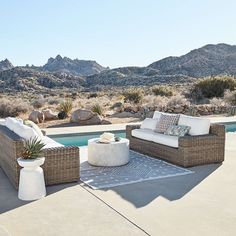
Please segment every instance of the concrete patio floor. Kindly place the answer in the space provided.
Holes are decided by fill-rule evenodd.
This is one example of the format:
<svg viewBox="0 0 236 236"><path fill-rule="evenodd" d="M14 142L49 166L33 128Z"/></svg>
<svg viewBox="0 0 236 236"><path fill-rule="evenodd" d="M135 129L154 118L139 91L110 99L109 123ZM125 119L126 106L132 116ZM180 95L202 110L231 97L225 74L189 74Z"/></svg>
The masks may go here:
<svg viewBox="0 0 236 236"><path fill-rule="evenodd" d="M209 165L191 168L195 173L191 175L162 179L127 185L101 190L93 190L81 183L52 186L47 188L48 197L31 203L18 200L17 193L12 187L4 174L0 169L0 235L25 236L30 235L86 235L109 235L154 235L167 236L171 235L203 236L207 235L232 236L236 235L236 144L236 133L228 133L226 145L226 161L221 165ZM86 152L85 148L82 152Z"/></svg>

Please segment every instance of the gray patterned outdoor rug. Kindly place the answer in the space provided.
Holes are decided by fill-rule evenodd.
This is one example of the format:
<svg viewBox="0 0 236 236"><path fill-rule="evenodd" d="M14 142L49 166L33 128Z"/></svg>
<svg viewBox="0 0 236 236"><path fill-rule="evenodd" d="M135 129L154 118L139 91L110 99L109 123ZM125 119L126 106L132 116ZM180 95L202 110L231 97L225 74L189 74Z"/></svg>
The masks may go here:
<svg viewBox="0 0 236 236"><path fill-rule="evenodd" d="M132 151L130 151L130 162L126 165L118 167L97 167L93 166L88 163L87 159L83 158L82 157L80 170L81 178L82 182L89 186L93 189L99 189L112 187L134 183L150 180L185 175L194 173L194 172L184 168L179 167L157 159L152 158L148 156Z"/></svg>

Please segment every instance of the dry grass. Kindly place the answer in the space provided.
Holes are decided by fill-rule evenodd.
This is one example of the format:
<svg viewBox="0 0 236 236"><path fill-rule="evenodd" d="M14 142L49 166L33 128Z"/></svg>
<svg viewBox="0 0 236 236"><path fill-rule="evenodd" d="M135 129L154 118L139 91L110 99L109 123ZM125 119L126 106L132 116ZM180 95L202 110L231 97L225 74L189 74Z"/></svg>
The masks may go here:
<svg viewBox="0 0 236 236"><path fill-rule="evenodd" d="M231 105L235 106L236 104L236 90L232 91L227 90L224 95L224 98L225 102Z"/></svg>
<svg viewBox="0 0 236 236"><path fill-rule="evenodd" d="M188 87L164 86L147 87L128 89L126 90L118 89L107 91L91 93L87 92L82 92L76 93L68 92L52 93L47 95L19 94L23 99L16 99L17 94L1 98L0 103L0 116L4 117L9 116L19 116L27 118L33 108L30 104L34 105L37 110L50 109L54 112L58 110L59 105L63 101L69 100L71 101L69 113L82 108L88 109L104 115L108 119L115 114L124 113L125 108L129 107L138 108L147 107L152 109L150 110L186 105L190 105L189 96L191 87L189 84ZM214 98L205 100L203 104L210 104L213 106L220 106L225 104L236 105L236 91L229 92L228 90L223 98ZM112 122L123 122L124 118L116 117L116 121L112 120ZM67 118L63 121L55 120L54 123L66 122ZM158 88L155 94L153 91L154 88ZM192 100L191 105L197 104ZM168 91L172 91L174 95L173 94ZM154 95L158 93L161 95Z"/></svg>
<svg viewBox="0 0 236 236"><path fill-rule="evenodd" d="M179 94L176 94L178 95L173 96L170 98L169 99L167 103L167 106L173 106L171 107L175 106L186 105L190 105L190 103L187 99L187 97L186 99L183 95Z"/></svg>
<svg viewBox="0 0 236 236"><path fill-rule="evenodd" d="M18 116L23 113L29 112L32 108L29 104L21 99L15 99L11 100L6 98L1 98L0 101L0 117L4 118L9 116L14 117Z"/></svg>

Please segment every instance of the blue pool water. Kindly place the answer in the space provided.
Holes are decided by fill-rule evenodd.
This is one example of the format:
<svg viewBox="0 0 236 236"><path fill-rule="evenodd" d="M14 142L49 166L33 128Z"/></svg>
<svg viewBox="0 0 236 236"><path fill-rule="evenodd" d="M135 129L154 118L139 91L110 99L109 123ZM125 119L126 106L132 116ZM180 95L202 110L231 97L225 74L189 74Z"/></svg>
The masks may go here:
<svg viewBox="0 0 236 236"><path fill-rule="evenodd" d="M60 143L66 146L71 146L69 145L78 146L85 146L88 144L88 140L92 138L96 138L100 136L103 132L95 132L97 133L81 134L77 134L62 136L51 136L51 138L52 138L59 143ZM228 124L224 124L226 128L226 132L236 132L236 123L232 123ZM114 131L110 133L114 133L116 136L124 138L126 137L125 131Z"/></svg>
<svg viewBox="0 0 236 236"><path fill-rule="evenodd" d="M236 132L236 123L227 123L229 124L224 124L226 129L226 132Z"/></svg>
<svg viewBox="0 0 236 236"><path fill-rule="evenodd" d="M82 134L78 134L63 136L51 136L51 138L55 140L57 142L62 144L66 146L85 146L88 144L88 140L90 139L99 137L103 132L95 132L97 133ZM127 137L126 136L125 131L112 131L110 132L116 134L114 135L123 138Z"/></svg>

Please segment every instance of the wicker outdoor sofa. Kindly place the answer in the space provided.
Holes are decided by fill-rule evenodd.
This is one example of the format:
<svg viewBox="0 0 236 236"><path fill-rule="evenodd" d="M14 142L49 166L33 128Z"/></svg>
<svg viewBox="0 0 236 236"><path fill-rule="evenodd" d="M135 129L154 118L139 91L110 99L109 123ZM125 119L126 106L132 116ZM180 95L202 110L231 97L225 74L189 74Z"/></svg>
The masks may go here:
<svg viewBox="0 0 236 236"><path fill-rule="evenodd" d="M178 137L178 147L173 147L155 142L147 140L142 139L142 137L137 138L132 135L132 132L135 130L140 129L140 125L130 125L126 126L126 136L130 141L130 149L134 150L143 154L162 159L174 164L185 167L190 167L200 165L215 163L220 163L224 161L225 137L225 129L224 125L216 124L210 124L209 134L205 135L201 135L193 136L187 135L183 137Z"/></svg>
<svg viewBox="0 0 236 236"><path fill-rule="evenodd" d="M45 181L46 185L50 185L62 183L74 182L79 180L80 176L80 164L79 147L67 147L62 146L58 147L55 147L44 149L43 152L45 158L45 162L42 167L44 171ZM24 143L23 139L13 132L6 127L7 126L0 125L0 166L16 189L18 188L20 168L17 162L17 158L21 155L23 148Z"/></svg>

